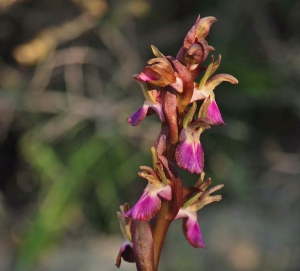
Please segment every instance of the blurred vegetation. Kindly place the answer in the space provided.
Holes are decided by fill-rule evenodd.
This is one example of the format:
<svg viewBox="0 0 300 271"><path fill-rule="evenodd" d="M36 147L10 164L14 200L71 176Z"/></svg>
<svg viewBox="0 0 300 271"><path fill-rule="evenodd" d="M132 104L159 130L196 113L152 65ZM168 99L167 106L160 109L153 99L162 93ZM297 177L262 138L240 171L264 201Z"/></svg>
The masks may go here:
<svg viewBox="0 0 300 271"><path fill-rule="evenodd" d="M34 265L42 262L48 252L59 248L63 240L93 238L97 236L119 234L118 223L115 215L119 205L128 202L133 205L146 184L137 177L139 166L151 163L149 150L154 141L159 129L155 116L149 117L137 127L129 127L125 119L142 104L143 99L139 85L132 82L131 76L139 72L151 55L150 44L156 45L163 54L176 55L184 37L199 13L203 16L215 16L219 21L212 26L208 41L216 50L213 55L222 54L222 62L218 72L231 74L241 81L237 86L222 84L216 91L216 98L227 126L213 128L201 137L205 152L206 174L213 178L214 183L224 183L224 200L199 215L200 225L211 250L194 250L187 245L182 234L178 233L180 226L170 230L170 237L166 242L166 254L162 264L166 270L196 269L207 270L299 270L300 262L294 255L299 255L300 159L300 94L299 90L300 66L300 0L241 1L237 0L190 1L128 0L117 1L95 0L0 0L0 200L0 251L0 270L17 271L35 270ZM184 185L192 184L197 177L183 174Z"/></svg>

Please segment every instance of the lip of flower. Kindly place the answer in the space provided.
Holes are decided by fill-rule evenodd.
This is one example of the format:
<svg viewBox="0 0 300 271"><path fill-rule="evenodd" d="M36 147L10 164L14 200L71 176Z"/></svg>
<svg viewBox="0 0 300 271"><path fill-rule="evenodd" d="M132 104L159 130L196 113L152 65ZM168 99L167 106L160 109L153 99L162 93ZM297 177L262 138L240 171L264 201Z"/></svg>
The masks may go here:
<svg viewBox="0 0 300 271"><path fill-rule="evenodd" d="M180 143L177 146L175 152L175 159L178 166L184 169L188 170L192 173L196 173L200 174L203 170L204 164L204 152L202 146L200 142L200 136L202 132L206 129L210 128L210 122L205 118L199 118L193 122L195 112L198 107L194 101L193 104L190 108L183 121L183 127L180 133L179 140Z"/></svg>
<svg viewBox="0 0 300 271"><path fill-rule="evenodd" d="M175 219L179 219L182 218L183 220L183 231L186 238L190 244L191 245L196 248L204 248L206 247L204 242L203 239L199 225L197 219L197 213L188 209L180 209Z"/></svg>
<svg viewBox="0 0 300 271"><path fill-rule="evenodd" d="M181 168L189 170L192 173L196 173L200 174L203 170L204 166L204 152L199 138L202 131L199 128L198 131L189 131L182 129L179 139L181 142L177 147L175 152L175 156L177 164Z"/></svg>
<svg viewBox="0 0 300 271"><path fill-rule="evenodd" d="M210 99L210 97L209 96L210 101L209 105L208 105L206 114L208 119L211 120L212 124L216 125L221 124L219 125L225 126L225 124L223 120L219 109L215 100L216 99Z"/></svg>
<svg viewBox="0 0 300 271"><path fill-rule="evenodd" d="M216 125L221 124L219 125L225 126L225 124L223 120L219 109L215 100L215 97L213 91L203 102L200 108L198 115L198 117L204 117L208 119L212 123L210 124Z"/></svg>

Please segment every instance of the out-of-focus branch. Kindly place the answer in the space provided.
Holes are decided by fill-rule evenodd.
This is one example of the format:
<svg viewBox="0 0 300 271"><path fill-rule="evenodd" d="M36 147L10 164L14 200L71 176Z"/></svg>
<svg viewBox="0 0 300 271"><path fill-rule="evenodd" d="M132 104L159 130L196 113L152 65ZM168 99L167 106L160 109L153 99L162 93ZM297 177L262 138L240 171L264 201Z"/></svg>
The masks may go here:
<svg viewBox="0 0 300 271"><path fill-rule="evenodd" d="M70 65L80 65L89 64L98 67L104 67L111 62L109 55L108 55L100 50L96 50L90 47L82 46L75 46L73 47L56 51L45 61L39 65L29 85L29 89L35 92L39 92L44 90L50 82L53 70L58 67Z"/></svg>
<svg viewBox="0 0 300 271"><path fill-rule="evenodd" d="M7 8L14 4L18 2L21 2L25 0L0 0L0 10Z"/></svg>
<svg viewBox="0 0 300 271"><path fill-rule="evenodd" d="M121 66L120 69L115 72L115 77L120 85L127 87L132 81L130 72L134 70L138 70L141 62L139 55L135 52L135 48L132 48L129 43L122 34L119 29L111 25L107 25L102 27L98 33L101 39L110 51L112 54L116 56Z"/></svg>
<svg viewBox="0 0 300 271"><path fill-rule="evenodd" d="M55 114L52 118L46 122L41 126L39 125L34 128L42 140L52 141L63 135L79 124L87 120L97 120L103 122L113 119L121 123L126 119L126 112L132 111L132 101L129 99L117 102L108 100L99 101L95 99L63 93L56 91L50 91L31 94L18 92L10 95L4 91L0 91L0 112L6 112L11 117L6 119L8 127L15 112L25 112ZM120 133L132 138L139 137L143 133L143 140L154 140L154 135L148 131L157 129L157 123L149 121L147 127L137 126L135 130L126 125L119 130Z"/></svg>
<svg viewBox="0 0 300 271"><path fill-rule="evenodd" d="M94 27L98 24L98 19L92 16L86 12L72 20L55 27L51 27L43 30L33 39L26 43L16 47L13 53L14 58L22 65L33 65L41 62L45 60L57 47L59 45L76 38L88 31ZM107 8L104 4L102 16L104 15Z"/></svg>

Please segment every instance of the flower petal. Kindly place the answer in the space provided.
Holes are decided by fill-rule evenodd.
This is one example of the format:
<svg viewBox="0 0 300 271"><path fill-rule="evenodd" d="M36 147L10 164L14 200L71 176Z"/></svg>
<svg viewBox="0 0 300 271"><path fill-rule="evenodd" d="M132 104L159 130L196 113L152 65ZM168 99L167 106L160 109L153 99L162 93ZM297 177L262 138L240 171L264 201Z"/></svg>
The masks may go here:
<svg viewBox="0 0 300 271"><path fill-rule="evenodd" d="M171 200L172 198L172 191L170 186L168 185L162 189L158 194L160 196L166 200Z"/></svg>
<svg viewBox="0 0 300 271"><path fill-rule="evenodd" d="M196 216L185 218L183 219L183 223L182 225L184 234L186 238L191 245L196 248L205 248L205 244L204 244L202 236L199 225L198 226L197 216L195 215Z"/></svg>
<svg viewBox="0 0 300 271"><path fill-rule="evenodd" d="M201 90L199 90L197 84L195 84L194 87L192 98L191 97L190 103L192 103L194 101L203 100L207 97L207 93L205 91Z"/></svg>
<svg viewBox="0 0 300 271"><path fill-rule="evenodd" d="M157 192L151 193L145 190L143 194L136 204L124 215L133 219L138 219L144 221L150 220L150 219L154 217L159 210L161 206L161 201L159 197L158 196Z"/></svg>
<svg viewBox="0 0 300 271"><path fill-rule="evenodd" d="M188 133L186 133L187 138L178 145L175 152L175 156L177 164L181 168L189 170L192 173L196 173L200 174L203 170L204 164L204 154L202 146L199 139Z"/></svg>
<svg viewBox="0 0 300 271"><path fill-rule="evenodd" d="M132 126L137 126L146 116L148 112L149 108L153 109L158 115L161 121L164 122L165 120L164 114L162 110L162 107L160 103L152 104L148 101L145 101L142 107L135 112L127 119L128 123Z"/></svg>
<svg viewBox="0 0 300 271"><path fill-rule="evenodd" d="M134 256L132 248L132 243L127 241L126 241L124 242L123 242L120 248L119 253L116 260L116 264L115 265L119 268L121 264L121 258L122 258L127 262L134 262Z"/></svg>
<svg viewBox="0 0 300 271"><path fill-rule="evenodd" d="M225 126L225 124L223 120L219 109L217 105L215 100L212 100L209 105L208 104L206 115L207 113L207 118L213 123L211 124L217 125L222 124L220 125Z"/></svg>
<svg viewBox="0 0 300 271"><path fill-rule="evenodd" d="M180 208L180 209L175 219L179 219L182 218L183 220L182 226L183 230L183 232L186 238L191 245L196 248L205 248L205 246L197 219L197 214L195 211L191 211L188 206L188 208Z"/></svg>
<svg viewBox="0 0 300 271"><path fill-rule="evenodd" d="M128 123L132 126L137 126L145 117L147 113L149 106L145 105L144 104L141 108L136 111L127 119Z"/></svg>
<svg viewBox="0 0 300 271"><path fill-rule="evenodd" d="M155 216L160 209L161 205L161 200L159 196L169 201L172 197L172 193L171 189L169 185L165 186L161 185L162 186L157 188L153 185L149 183L143 193L141 197L135 205L127 212L125 214L126 217L130 217L133 219L138 219L144 221L149 220Z"/></svg>

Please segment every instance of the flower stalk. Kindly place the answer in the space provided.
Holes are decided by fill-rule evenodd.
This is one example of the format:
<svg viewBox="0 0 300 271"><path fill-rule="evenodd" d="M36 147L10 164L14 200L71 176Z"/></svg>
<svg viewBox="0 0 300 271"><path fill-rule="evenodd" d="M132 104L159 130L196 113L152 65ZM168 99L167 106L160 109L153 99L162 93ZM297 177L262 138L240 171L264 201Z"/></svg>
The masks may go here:
<svg viewBox="0 0 300 271"><path fill-rule="evenodd" d="M205 39L209 33L212 24L217 20L213 17L202 17L198 16L196 22L188 32L176 57L166 56L153 45L151 47L154 57L148 61L147 66L138 74L132 78L140 84L145 100L142 106L127 119L130 125L136 126L148 115L156 114L161 122L161 130L154 145L151 147L152 167L146 166L140 166L141 170L138 174L148 182L139 200L130 208L128 204L121 206L121 210L118 214L121 230L124 236L125 240L120 249L115 266L119 267L122 259L129 262L135 262L138 271L158 271L159 262L164 241L170 225L175 219L182 219L183 232L188 242L195 248L204 248L205 246L197 219L197 211L209 203L221 200L221 195L210 195L224 186L218 185L208 189L212 182L210 178L204 180L204 152L199 136L213 125L225 125L219 109L216 102L214 90L219 84L225 81L235 85L239 82L236 78L227 74L219 74L212 76L219 66L221 61L220 54L216 62L212 56L208 66L203 66L203 63L214 49ZM200 174L199 180L193 187L185 187L177 171L177 167L181 168L195 174ZM201 79L197 83L197 78L203 73Z"/></svg>

